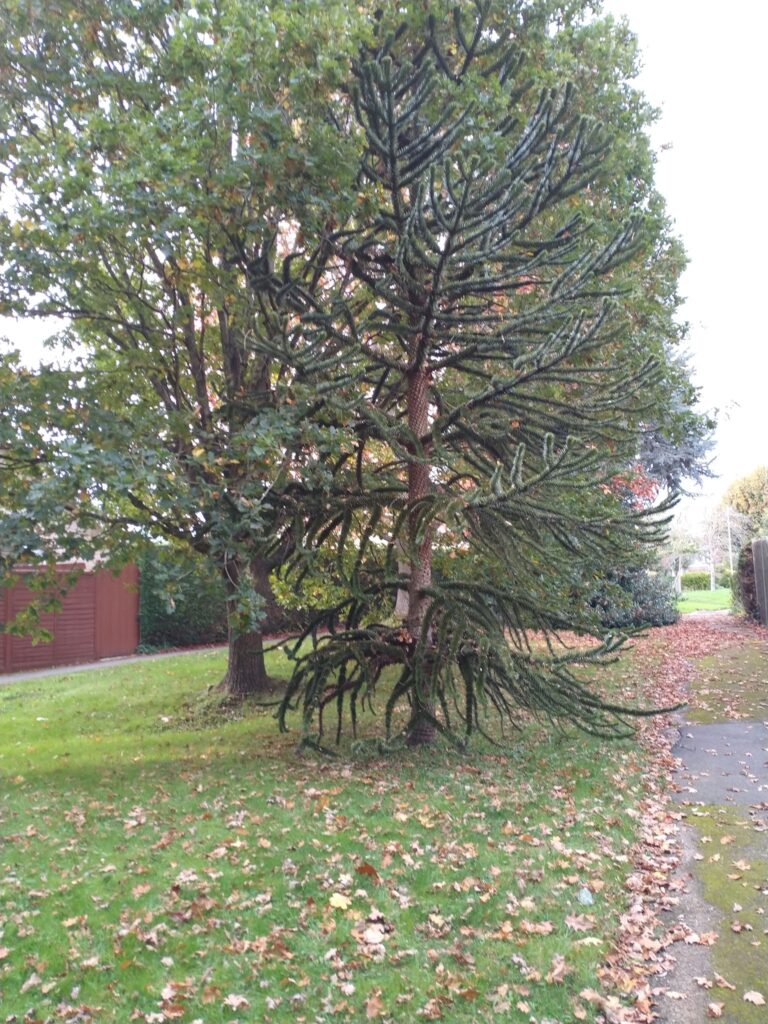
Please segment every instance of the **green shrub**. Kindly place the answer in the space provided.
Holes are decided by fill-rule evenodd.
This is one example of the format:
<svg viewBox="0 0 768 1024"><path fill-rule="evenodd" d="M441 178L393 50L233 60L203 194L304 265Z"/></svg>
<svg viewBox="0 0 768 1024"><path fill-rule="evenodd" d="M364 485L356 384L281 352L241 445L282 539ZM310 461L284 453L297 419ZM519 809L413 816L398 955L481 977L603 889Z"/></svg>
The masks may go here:
<svg viewBox="0 0 768 1024"><path fill-rule="evenodd" d="M759 621L760 615L757 597L753 554L751 543L747 543L739 553L737 567L732 580L732 590L734 606L749 617Z"/></svg>
<svg viewBox="0 0 768 1024"><path fill-rule="evenodd" d="M723 569L717 574L716 581L717 587L728 589L732 587L733 573L728 569Z"/></svg>
<svg viewBox="0 0 768 1024"><path fill-rule="evenodd" d="M683 591L698 590L705 590L710 588L711 581L709 572L704 571L684 572L681 577L681 586Z"/></svg>
<svg viewBox="0 0 768 1024"><path fill-rule="evenodd" d="M672 624L678 620L679 615L673 581L667 574L643 568L638 568L615 573L604 581L597 596L591 602L596 610L602 626L608 628L623 628L653 625L658 626Z"/></svg>
<svg viewBox="0 0 768 1024"><path fill-rule="evenodd" d="M224 642L227 637L225 590L222 581L206 560L191 553L182 554L174 549L157 546L142 557L140 565L141 578L140 591L140 636L142 649Z"/></svg>
<svg viewBox="0 0 768 1024"><path fill-rule="evenodd" d="M145 554L140 562L140 646L142 650L219 643L227 641L227 613L225 588L217 570L203 557L188 551L157 544ZM303 627L307 613L300 609L285 609L275 599L267 601L261 625L265 633L293 632Z"/></svg>

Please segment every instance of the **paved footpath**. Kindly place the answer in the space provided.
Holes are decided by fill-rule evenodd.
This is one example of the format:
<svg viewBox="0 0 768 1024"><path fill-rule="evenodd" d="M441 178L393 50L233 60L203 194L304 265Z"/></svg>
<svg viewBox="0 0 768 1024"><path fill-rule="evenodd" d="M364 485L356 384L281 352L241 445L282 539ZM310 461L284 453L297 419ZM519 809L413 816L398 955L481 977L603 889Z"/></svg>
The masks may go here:
<svg viewBox="0 0 768 1024"><path fill-rule="evenodd" d="M679 741L673 751L682 762L679 783L682 787L676 798L681 801L694 800L698 803L719 805L752 806L768 800L768 772L766 768L768 741L768 724L758 721L731 721L705 725L683 724Z"/></svg>
<svg viewBox="0 0 768 1024"><path fill-rule="evenodd" d="M660 999L661 1019L666 1024L704 1024L718 1015L710 1011L710 1003L719 1004L725 992L716 983L708 988L700 982L714 980L718 962L727 953L727 962L753 957L755 947L765 966L760 978L748 973L744 980L768 996L768 884L760 885L761 876L750 877L744 892L757 890L765 925L740 936L732 926L740 908L736 903L725 912L706 900L700 877L703 865L720 864L723 878L735 878L730 843L732 836L715 833L714 837L696 827L697 820L741 820L740 835L748 835L748 858L756 863L768 860L768 723L761 720L724 720L705 725L679 718L679 737L673 751L680 761L675 798L686 816L681 831L683 857L678 874L685 886L672 917L699 936L716 933L715 945L676 942L673 951L678 966L662 983L672 992ZM736 1017L724 1012L721 1019L728 1024L758 1019L768 1021L768 1006L758 1008L743 1001ZM738 671L729 677L728 688L737 693L744 680ZM738 997L742 1001L745 987L734 973ZM695 709L696 693L694 686L691 699ZM711 622L716 629L718 620L713 616Z"/></svg>

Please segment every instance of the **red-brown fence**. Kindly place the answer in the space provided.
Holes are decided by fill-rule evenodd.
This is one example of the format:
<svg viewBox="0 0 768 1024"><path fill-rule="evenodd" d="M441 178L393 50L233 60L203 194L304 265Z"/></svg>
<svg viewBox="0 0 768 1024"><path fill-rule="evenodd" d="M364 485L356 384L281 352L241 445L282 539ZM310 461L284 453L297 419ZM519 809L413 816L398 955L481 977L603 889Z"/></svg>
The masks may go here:
<svg viewBox="0 0 768 1024"><path fill-rule="evenodd" d="M62 599L60 610L41 614L41 625L53 634L53 642L33 644L29 638L0 634L0 669L7 673L61 666L133 653L139 642L139 611L138 568L130 565L117 577L104 570L84 573ZM25 573L21 573L17 584L0 592L0 608L3 622L9 622L40 593L28 590L24 582ZM74 566L61 566L61 573L70 572Z"/></svg>

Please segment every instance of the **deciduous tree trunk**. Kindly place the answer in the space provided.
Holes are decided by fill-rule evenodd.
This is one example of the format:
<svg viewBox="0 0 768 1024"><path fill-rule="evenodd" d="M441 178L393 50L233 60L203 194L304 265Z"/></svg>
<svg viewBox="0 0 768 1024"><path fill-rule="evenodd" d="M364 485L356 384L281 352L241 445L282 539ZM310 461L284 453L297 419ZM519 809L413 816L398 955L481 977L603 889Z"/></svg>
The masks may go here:
<svg viewBox="0 0 768 1024"><path fill-rule="evenodd" d="M263 633L261 629L240 632L233 621L234 616L230 607L229 612L229 645L227 670L219 685L220 689L236 697L267 693L275 681L267 674L263 646ZM276 604L269 582L269 569L265 562L257 559L250 563L250 573L254 588L264 599L268 607ZM227 561L224 572L230 604L234 599L242 567L236 559Z"/></svg>
<svg viewBox="0 0 768 1024"><path fill-rule="evenodd" d="M263 648L263 636L261 631L238 633L230 627L227 672L218 687L234 697L242 697L267 692L272 684L266 670Z"/></svg>

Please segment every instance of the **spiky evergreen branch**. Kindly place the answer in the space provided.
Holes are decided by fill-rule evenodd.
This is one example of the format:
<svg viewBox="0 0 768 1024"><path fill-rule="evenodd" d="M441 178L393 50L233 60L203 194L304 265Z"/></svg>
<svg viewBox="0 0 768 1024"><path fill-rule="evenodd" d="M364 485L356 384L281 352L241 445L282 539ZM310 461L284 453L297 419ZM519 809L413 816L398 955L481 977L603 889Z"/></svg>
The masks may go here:
<svg viewBox="0 0 768 1024"><path fill-rule="evenodd" d="M611 489L612 476L636 455L643 411L650 406L658 370L628 340L620 302L632 288L621 269L639 256L645 243L642 217L632 213L603 243L593 242L580 197L595 181L608 148L606 132L574 111L572 88L546 89L525 117L509 108L503 118L481 113L472 98L475 85L491 76L511 107L522 99L508 72L520 59L510 48L481 45L492 0L478 2L471 32L459 17L449 40L432 20L419 44L402 31L356 69L355 112L367 143L361 169L379 203L377 216L338 233L334 244L356 302L356 315L317 314L329 334L363 356L370 408L358 413L355 488L336 480L329 507L309 529L307 559L320 538L336 539L336 564L351 595L312 623L312 649L296 649L297 666L280 717L299 701L308 734L329 703L341 710L371 699L385 667L400 666L384 712L388 732L403 701L411 707L408 737L453 730L456 718L467 732L483 727L483 707L513 722L521 709L604 735L624 735L632 711L604 702L582 683L572 666L611 658L622 640L611 638L576 655L563 653L556 636L565 628L588 632L597 624L589 609L569 603L569 581L593 567L620 558L625 547L658 542L669 503L650 510L627 509ZM387 625L396 594L408 589L409 608L403 625ZM531 633L543 636L544 655L534 654ZM374 476L383 490L366 490Z"/></svg>

